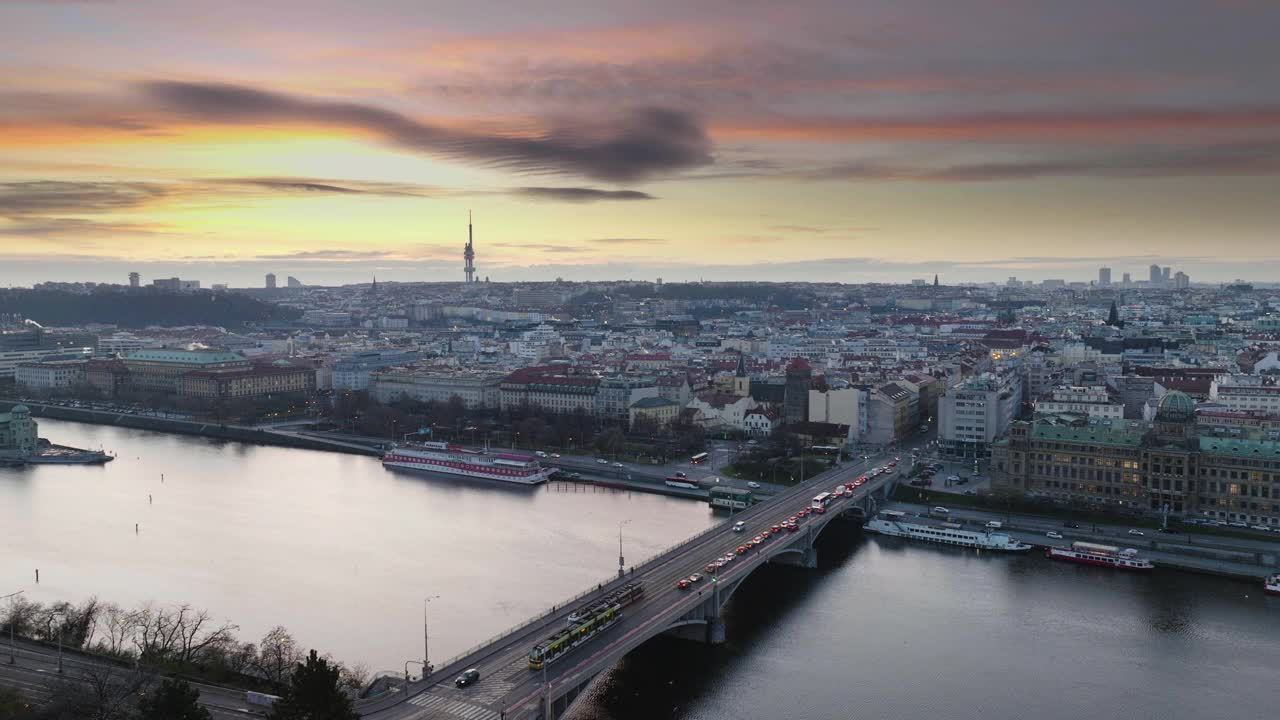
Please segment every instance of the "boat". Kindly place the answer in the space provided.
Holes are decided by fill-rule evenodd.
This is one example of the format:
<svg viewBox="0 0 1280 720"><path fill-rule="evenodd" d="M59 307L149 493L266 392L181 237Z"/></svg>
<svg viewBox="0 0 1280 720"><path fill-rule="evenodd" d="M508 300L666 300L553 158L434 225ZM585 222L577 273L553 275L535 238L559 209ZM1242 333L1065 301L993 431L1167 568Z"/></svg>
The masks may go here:
<svg viewBox="0 0 1280 720"><path fill-rule="evenodd" d="M480 451L442 442L426 442L414 444L404 444L395 446L382 457L383 467L397 468L525 485L536 485L547 481L556 469L542 467L536 457L521 454Z"/></svg>
<svg viewBox="0 0 1280 720"><path fill-rule="evenodd" d="M1031 545L1016 541L1006 532L991 529L981 530L965 530L955 523L933 523L926 520L909 522L905 513L894 511L884 511L868 522L864 529L883 535L961 547L967 547L1004 552L1025 552L1031 550Z"/></svg>
<svg viewBox="0 0 1280 720"><path fill-rule="evenodd" d="M1121 550L1117 547L1085 542L1074 542L1071 547L1054 546L1047 549L1046 556L1052 559L1127 570L1146 571L1154 568L1154 564L1148 559L1139 556L1137 551L1133 549Z"/></svg>
<svg viewBox="0 0 1280 720"><path fill-rule="evenodd" d="M685 489L699 489L700 486L696 480L677 476L666 477L664 482L669 487Z"/></svg>
<svg viewBox="0 0 1280 720"><path fill-rule="evenodd" d="M1280 574L1275 574L1267 578L1264 583L1264 589L1267 594L1276 595L1280 595Z"/></svg>

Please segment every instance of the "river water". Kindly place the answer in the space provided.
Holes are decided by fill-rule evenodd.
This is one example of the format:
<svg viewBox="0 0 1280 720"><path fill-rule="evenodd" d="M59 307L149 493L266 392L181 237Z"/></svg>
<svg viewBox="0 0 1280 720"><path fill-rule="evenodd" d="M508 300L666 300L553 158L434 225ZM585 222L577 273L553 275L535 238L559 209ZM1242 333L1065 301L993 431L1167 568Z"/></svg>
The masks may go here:
<svg viewBox="0 0 1280 720"><path fill-rule="evenodd" d="M422 597L439 594L430 604L432 658L443 659L602 579L616 569L619 521L628 562L646 557L716 521L703 504L637 493L568 491L562 484L531 491L462 484L384 471L374 459L319 452L271 448L64 422L41 421L42 435L63 444L116 450L121 458L103 468L42 467L0 471L0 595L19 588L42 600L96 596L123 604L192 602L240 625L247 639L283 623L307 646L387 671L421 655ZM900 718L1016 719L1269 717L1280 702L1280 598L1267 598L1255 584L1163 571L1144 577L1047 561L1039 556L1001 557L864 536L852 528L834 526L821 540L818 571L768 566L752 576L727 607L727 644L711 648L664 638L648 643L609 673L570 713L581 719Z"/></svg>

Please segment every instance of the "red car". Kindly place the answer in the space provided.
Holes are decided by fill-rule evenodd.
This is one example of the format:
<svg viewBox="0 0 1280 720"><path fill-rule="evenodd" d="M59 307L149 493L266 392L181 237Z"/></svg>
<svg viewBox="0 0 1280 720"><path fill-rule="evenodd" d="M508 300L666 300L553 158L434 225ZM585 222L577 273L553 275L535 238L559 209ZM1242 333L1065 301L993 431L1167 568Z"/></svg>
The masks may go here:
<svg viewBox="0 0 1280 720"><path fill-rule="evenodd" d="M709 574L713 574L717 571L718 567L715 563L711 563L705 566L704 571Z"/></svg>
<svg viewBox="0 0 1280 720"><path fill-rule="evenodd" d="M797 517L802 518L807 517L810 512L809 508L804 508L797 512Z"/></svg>
<svg viewBox="0 0 1280 720"><path fill-rule="evenodd" d="M798 516L794 515L788 519L788 523L795 524L798 520Z"/></svg>
<svg viewBox="0 0 1280 720"><path fill-rule="evenodd" d="M782 529L779 525L774 525L770 527L770 531L774 534L780 533Z"/></svg>
<svg viewBox="0 0 1280 720"><path fill-rule="evenodd" d="M683 578L676 582L676 587L680 589L688 589L691 585L690 581L686 578Z"/></svg>
<svg viewBox="0 0 1280 720"><path fill-rule="evenodd" d="M742 555L746 553L749 549L747 545L741 545L735 551L737 555Z"/></svg>
<svg viewBox="0 0 1280 720"><path fill-rule="evenodd" d="M796 532L798 529L797 523L792 522L785 525L787 532Z"/></svg>
<svg viewBox="0 0 1280 720"><path fill-rule="evenodd" d="M825 508L820 506L817 506L812 508L812 512L819 514L821 514L825 513Z"/></svg>
<svg viewBox="0 0 1280 720"><path fill-rule="evenodd" d="M895 461L891 461L888 463L888 467L896 467L897 463L896 459Z"/></svg>

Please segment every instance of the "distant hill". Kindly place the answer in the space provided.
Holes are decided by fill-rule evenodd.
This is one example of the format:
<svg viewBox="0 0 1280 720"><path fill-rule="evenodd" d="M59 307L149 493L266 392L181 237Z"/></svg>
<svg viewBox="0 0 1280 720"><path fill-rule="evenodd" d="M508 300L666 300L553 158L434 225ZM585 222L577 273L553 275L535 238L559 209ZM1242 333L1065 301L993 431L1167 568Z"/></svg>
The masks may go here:
<svg viewBox="0 0 1280 720"><path fill-rule="evenodd" d="M124 289L100 290L85 295L59 291L14 289L0 290L0 314L15 313L44 325L63 326L102 323L128 327L196 325L214 325L232 328L242 326L247 322L263 323L296 319L301 311L265 303L243 295L206 291L178 294L144 288L133 290Z"/></svg>

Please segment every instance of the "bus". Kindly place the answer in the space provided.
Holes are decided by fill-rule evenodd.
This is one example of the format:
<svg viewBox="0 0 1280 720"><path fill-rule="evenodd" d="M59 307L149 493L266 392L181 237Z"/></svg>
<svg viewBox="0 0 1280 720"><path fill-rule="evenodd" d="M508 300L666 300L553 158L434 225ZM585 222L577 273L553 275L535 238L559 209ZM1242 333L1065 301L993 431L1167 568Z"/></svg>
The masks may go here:
<svg viewBox="0 0 1280 720"><path fill-rule="evenodd" d="M699 464L707 460L710 454L703 452L693 456L689 461L693 464Z"/></svg>
<svg viewBox="0 0 1280 720"><path fill-rule="evenodd" d="M693 479L677 476L670 476L665 479L665 484L671 487L685 489L699 489L699 485L697 481Z"/></svg>
<svg viewBox="0 0 1280 720"><path fill-rule="evenodd" d="M813 498L811 504L812 509L820 513L825 512L825 507L832 502L833 498L831 494L827 492L823 492Z"/></svg>

